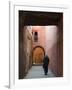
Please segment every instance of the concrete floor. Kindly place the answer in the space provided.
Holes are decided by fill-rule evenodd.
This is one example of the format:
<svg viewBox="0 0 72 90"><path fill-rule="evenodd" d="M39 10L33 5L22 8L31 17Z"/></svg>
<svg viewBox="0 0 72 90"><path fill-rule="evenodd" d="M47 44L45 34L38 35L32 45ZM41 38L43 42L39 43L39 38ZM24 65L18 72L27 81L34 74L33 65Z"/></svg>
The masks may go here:
<svg viewBox="0 0 72 90"><path fill-rule="evenodd" d="M55 77L55 75L54 75L49 68L48 73L47 75L44 75L43 67L41 66L32 66L32 67L29 71L25 78L25 79L36 78L44 78Z"/></svg>

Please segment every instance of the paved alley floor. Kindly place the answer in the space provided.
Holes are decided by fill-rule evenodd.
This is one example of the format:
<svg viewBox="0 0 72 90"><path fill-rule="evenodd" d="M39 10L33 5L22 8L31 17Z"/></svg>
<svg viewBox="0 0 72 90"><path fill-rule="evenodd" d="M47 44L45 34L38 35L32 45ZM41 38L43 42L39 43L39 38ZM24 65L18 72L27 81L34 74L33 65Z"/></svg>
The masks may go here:
<svg viewBox="0 0 72 90"><path fill-rule="evenodd" d="M43 67L41 66L32 66L32 67L29 71L25 78L25 79L36 78L44 78L55 77L55 75L54 75L49 68L48 73L47 75L44 75Z"/></svg>

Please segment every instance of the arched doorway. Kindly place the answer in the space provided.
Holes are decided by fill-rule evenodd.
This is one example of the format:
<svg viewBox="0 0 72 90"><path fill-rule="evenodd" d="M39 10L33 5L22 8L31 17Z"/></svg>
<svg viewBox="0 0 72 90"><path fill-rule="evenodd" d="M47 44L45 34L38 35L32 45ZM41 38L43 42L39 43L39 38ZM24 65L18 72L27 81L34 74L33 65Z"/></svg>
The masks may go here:
<svg viewBox="0 0 72 90"><path fill-rule="evenodd" d="M45 56L45 51L43 47L41 46L35 46L37 47L33 48L33 64L42 64L44 56Z"/></svg>

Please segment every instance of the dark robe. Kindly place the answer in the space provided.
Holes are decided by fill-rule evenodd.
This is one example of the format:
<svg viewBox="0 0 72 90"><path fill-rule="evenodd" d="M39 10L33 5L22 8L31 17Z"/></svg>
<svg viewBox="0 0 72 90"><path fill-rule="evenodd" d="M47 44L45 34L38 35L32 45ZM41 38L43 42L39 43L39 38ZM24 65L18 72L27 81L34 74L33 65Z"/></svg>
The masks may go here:
<svg viewBox="0 0 72 90"><path fill-rule="evenodd" d="M48 56L45 56L43 62L43 67L45 74L46 76L48 72L48 70L49 60Z"/></svg>

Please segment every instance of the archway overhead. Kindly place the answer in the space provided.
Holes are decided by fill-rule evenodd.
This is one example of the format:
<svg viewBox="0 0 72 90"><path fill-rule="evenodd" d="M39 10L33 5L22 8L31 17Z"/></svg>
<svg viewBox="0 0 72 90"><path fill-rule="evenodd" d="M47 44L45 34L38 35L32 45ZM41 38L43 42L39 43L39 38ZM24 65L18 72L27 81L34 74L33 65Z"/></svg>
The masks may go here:
<svg viewBox="0 0 72 90"><path fill-rule="evenodd" d="M19 13L19 17L22 18L24 26L25 25L57 25L59 20L63 17L63 13L59 12L60 13L56 12L43 12L39 11L41 12L37 11L21 11L20 9Z"/></svg>

